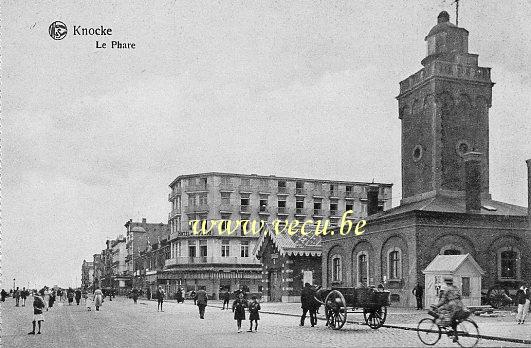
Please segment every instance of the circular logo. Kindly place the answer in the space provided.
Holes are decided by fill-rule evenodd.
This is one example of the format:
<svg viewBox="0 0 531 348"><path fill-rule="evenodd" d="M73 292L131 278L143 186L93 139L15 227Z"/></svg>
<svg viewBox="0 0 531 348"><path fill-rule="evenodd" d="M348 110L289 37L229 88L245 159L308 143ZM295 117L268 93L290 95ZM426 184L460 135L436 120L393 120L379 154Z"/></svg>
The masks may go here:
<svg viewBox="0 0 531 348"><path fill-rule="evenodd" d="M54 21L49 27L49 35L55 40L62 40L67 34L67 27L63 22L59 21Z"/></svg>

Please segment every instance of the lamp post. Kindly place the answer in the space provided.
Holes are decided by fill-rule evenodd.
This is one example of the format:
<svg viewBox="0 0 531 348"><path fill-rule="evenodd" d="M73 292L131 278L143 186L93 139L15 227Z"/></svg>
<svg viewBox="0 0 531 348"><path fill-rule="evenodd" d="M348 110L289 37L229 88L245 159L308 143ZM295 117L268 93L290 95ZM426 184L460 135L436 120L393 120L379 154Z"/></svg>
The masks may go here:
<svg viewBox="0 0 531 348"><path fill-rule="evenodd" d="M16 279L14 277L13 280L13 291L17 290L16 289L16 285L15 287L16 283Z"/></svg>

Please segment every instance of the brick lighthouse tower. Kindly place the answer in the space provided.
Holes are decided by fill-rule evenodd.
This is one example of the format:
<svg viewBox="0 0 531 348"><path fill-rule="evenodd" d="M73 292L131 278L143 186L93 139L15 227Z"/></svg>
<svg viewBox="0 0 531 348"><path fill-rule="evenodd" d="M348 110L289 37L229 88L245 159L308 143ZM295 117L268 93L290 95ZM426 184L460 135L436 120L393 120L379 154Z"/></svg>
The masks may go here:
<svg viewBox="0 0 531 348"><path fill-rule="evenodd" d="M478 67L478 55L468 52L468 31L449 22L449 14L444 11L438 15L437 24L430 31L425 39L427 43L427 55L421 62L424 68L400 82L399 107L399 117L402 123L402 176L403 204L416 201L440 194L445 195L458 196L466 190L463 178L465 174L465 153L473 151L482 154L477 157L481 180L478 186L484 198L489 199L489 146L488 115L491 104L492 88L493 84L490 78L490 68Z"/></svg>

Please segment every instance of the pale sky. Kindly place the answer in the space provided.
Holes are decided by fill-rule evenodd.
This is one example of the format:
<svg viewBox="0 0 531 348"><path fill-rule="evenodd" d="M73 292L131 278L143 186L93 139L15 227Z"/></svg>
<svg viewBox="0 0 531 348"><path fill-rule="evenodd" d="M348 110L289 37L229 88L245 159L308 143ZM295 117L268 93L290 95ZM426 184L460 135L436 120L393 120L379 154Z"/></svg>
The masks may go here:
<svg viewBox="0 0 531 348"><path fill-rule="evenodd" d="M79 286L82 261L105 248L105 240L125 233L124 222L146 217L149 222L167 222L169 184L177 175L213 171L394 183L393 198L395 206L400 201L400 125L397 108L398 82L419 70L426 51L424 40L441 10L447 10L455 23L455 11L450 0L386 1L154 1L148 6L145 1L43 1L39 6L26 1L4 1L2 12L2 287L11 288L16 277L18 286ZM491 67L494 85L490 122L490 191L495 199L526 206L527 200L526 158L531 158L531 86L530 63L531 1L461 0L459 25L469 30L469 52L479 54L480 66ZM72 25L112 28L112 37L72 36ZM70 31L64 40L53 41L48 34L48 26L57 19L65 23ZM136 50L96 49L95 40L135 42Z"/></svg>

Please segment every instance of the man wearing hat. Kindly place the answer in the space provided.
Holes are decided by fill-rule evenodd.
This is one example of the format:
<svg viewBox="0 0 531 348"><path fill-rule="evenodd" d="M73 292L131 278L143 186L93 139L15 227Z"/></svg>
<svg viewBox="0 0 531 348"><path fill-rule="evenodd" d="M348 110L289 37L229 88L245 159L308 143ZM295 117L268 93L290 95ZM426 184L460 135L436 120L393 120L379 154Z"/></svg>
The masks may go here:
<svg viewBox="0 0 531 348"><path fill-rule="evenodd" d="M453 278L447 275L444 279L445 287L441 290L438 304L434 306L438 311L442 324L446 326L451 325L454 333L453 341L457 342L458 339L457 334L457 321L462 312L464 312L465 307L462 302L460 293L458 288L453 285Z"/></svg>

